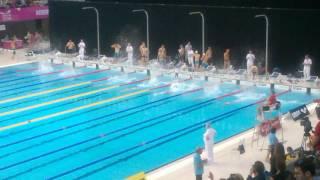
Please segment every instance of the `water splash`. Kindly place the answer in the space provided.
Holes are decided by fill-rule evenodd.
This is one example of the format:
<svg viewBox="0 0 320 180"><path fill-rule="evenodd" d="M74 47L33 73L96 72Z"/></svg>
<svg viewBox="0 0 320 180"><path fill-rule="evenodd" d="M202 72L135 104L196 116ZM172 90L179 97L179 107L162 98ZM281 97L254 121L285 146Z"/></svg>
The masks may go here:
<svg viewBox="0 0 320 180"><path fill-rule="evenodd" d="M65 77L69 76L76 75L75 69L73 67L67 66L66 66L63 71L63 72L58 75L61 77Z"/></svg>
<svg viewBox="0 0 320 180"><path fill-rule="evenodd" d="M123 74L125 75L115 76L113 76L108 79L108 82L113 83L120 83L118 82L122 83L126 83L131 82L137 80L137 79L136 77L132 77L127 74Z"/></svg>
<svg viewBox="0 0 320 180"><path fill-rule="evenodd" d="M243 93L237 94L235 96L237 100L235 100L235 102L239 102L252 101L256 101L267 97L267 94L265 93L259 93L252 90L247 90L249 91L244 91Z"/></svg>
<svg viewBox="0 0 320 180"><path fill-rule="evenodd" d="M219 84L211 84L204 87L204 93L205 97L204 95L205 99L207 97L215 97L222 93L222 91L220 87L219 88Z"/></svg>
<svg viewBox="0 0 320 180"><path fill-rule="evenodd" d="M151 76L149 81L142 83L138 85L139 87L144 88L155 87L163 85L165 83L162 81L160 81L158 76L153 77Z"/></svg>
<svg viewBox="0 0 320 180"><path fill-rule="evenodd" d="M200 88L199 84L198 84L191 82L174 82L170 87L170 91L175 93L178 92L182 92L191 90L195 89Z"/></svg>
<svg viewBox="0 0 320 180"><path fill-rule="evenodd" d="M44 73L51 72L53 71L53 67L50 65L52 64L46 61L40 61L38 64L38 69L36 73Z"/></svg>

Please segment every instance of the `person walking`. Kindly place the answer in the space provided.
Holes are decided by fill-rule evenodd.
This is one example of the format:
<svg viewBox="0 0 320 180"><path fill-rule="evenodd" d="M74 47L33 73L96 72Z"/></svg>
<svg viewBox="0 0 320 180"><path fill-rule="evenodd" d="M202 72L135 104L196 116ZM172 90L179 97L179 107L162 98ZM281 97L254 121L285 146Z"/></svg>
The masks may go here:
<svg viewBox="0 0 320 180"><path fill-rule="evenodd" d="M79 51L79 58L80 60L84 60L84 57L86 45L82 39L81 39L78 45Z"/></svg>
<svg viewBox="0 0 320 180"><path fill-rule="evenodd" d="M133 48L131 44L132 43L128 43L128 44L126 48L127 55L128 59L128 63L133 64Z"/></svg>
<svg viewBox="0 0 320 180"><path fill-rule="evenodd" d="M205 147L205 150L207 155L208 163L213 163L214 159L213 151L214 143L214 138L216 134L216 133L215 129L212 128L210 123L206 123L205 127L206 129L205 133L203 135L203 139Z"/></svg>
<svg viewBox="0 0 320 180"><path fill-rule="evenodd" d="M247 74L250 75L251 75L252 66L254 65L255 57L255 56L250 49L247 55L246 54L247 66Z"/></svg>
<svg viewBox="0 0 320 180"><path fill-rule="evenodd" d="M307 81L310 77L310 73L312 62L312 61L309 56L310 55L305 55L305 58L303 63L304 67L303 72L305 81L306 79Z"/></svg>
<svg viewBox="0 0 320 180"><path fill-rule="evenodd" d="M198 147L198 149L197 147L195 153L193 157L194 170L196 178L196 180L202 180L202 178L204 171L204 165L206 162L206 160L203 160L201 157L202 151L203 153L203 148Z"/></svg>

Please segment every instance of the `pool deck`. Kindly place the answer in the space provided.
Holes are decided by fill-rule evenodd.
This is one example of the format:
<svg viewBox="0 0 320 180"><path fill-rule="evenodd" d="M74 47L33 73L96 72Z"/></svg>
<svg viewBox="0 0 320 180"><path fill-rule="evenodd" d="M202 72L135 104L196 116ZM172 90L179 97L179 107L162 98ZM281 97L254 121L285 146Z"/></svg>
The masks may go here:
<svg viewBox="0 0 320 180"><path fill-rule="evenodd" d="M239 173L246 177L252 164L257 160L263 161L267 169L269 169L269 164L265 159L267 152L267 140L265 137L253 138L254 129L252 129L215 145L214 150L214 157L215 159L213 164L207 165L205 167L204 179L207 179L208 173L210 170L214 175L215 179L226 178L232 173ZM192 154L188 156L155 170L147 173L147 180L176 180L178 179L189 180L195 179L193 172ZM280 130L277 132L277 136L281 141L283 132L283 138L285 147L290 146L294 148L300 147L301 145L303 134L303 128L298 121L297 123L291 119L290 115L286 114L282 116L282 126L284 131ZM12 59L12 52L0 50L0 66L7 66L17 64L30 62L45 58L49 59L51 55L43 55L36 57L25 57L25 50L18 50L15 59ZM317 121L314 109L316 104L307 105L311 114L310 119L314 128ZM243 142L245 149L245 153L240 155L239 151L237 151L237 146ZM267 83L263 80L259 81L253 81L256 83ZM135 70L143 70L143 67L136 67ZM199 74L192 73L188 75L199 76ZM222 76L221 79L230 79L226 76ZM112 66L117 67L117 65L107 64L107 66ZM85 62L86 66L90 64L90 62ZM176 73L174 70L169 73ZM128 68L132 70L132 67L125 67ZM298 85L304 87L309 87L302 85Z"/></svg>

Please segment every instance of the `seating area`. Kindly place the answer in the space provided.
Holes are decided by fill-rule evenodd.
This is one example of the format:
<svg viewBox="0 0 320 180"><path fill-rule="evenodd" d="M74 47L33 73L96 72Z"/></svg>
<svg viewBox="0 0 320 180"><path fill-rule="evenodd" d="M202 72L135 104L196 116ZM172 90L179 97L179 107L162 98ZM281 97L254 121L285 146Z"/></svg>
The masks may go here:
<svg viewBox="0 0 320 180"><path fill-rule="evenodd" d="M39 5L46 5L48 4L48 0L0 0L0 8L10 8L21 7L25 7Z"/></svg>

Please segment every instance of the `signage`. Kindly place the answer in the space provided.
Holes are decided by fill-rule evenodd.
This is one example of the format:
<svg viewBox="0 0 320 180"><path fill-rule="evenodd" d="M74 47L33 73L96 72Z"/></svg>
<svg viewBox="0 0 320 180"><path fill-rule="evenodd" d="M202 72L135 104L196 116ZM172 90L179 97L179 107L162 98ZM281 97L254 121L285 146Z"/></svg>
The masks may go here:
<svg viewBox="0 0 320 180"><path fill-rule="evenodd" d="M295 121L303 118L310 114L306 106L307 105L303 105L301 106L300 106L289 111L293 119L294 121L295 119Z"/></svg>
<svg viewBox="0 0 320 180"><path fill-rule="evenodd" d="M0 23L3 22L7 22L24 21L40 19L47 19L49 15L49 11L48 6L32 6L30 7L16 8L4 9L0 9Z"/></svg>

